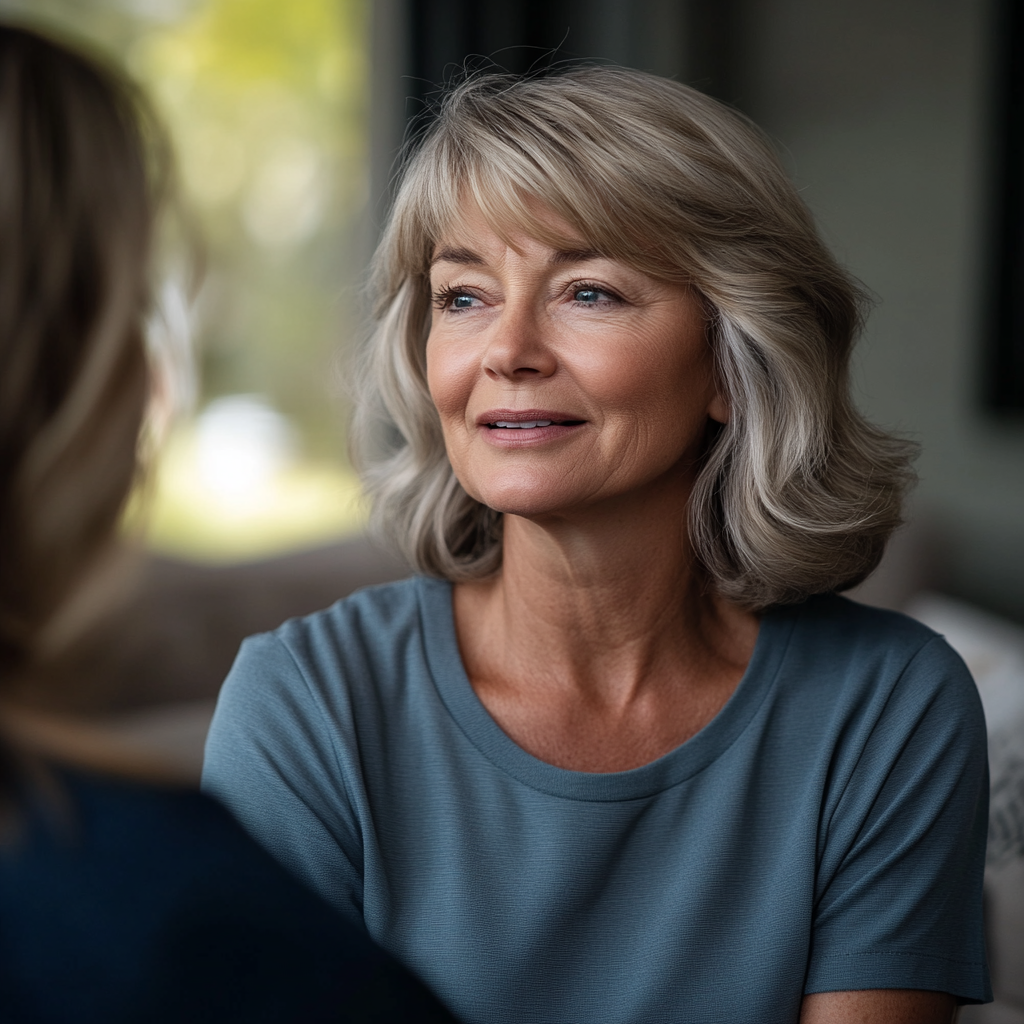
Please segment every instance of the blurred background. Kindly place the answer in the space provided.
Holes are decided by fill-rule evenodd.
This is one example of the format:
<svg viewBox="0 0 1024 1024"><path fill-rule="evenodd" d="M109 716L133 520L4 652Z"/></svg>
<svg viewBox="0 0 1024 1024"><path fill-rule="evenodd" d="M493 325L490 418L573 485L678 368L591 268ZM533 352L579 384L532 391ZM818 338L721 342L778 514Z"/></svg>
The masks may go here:
<svg viewBox="0 0 1024 1024"><path fill-rule="evenodd" d="M167 401L174 418L157 466L144 520L147 544L155 552L208 562L238 561L300 547L360 529L357 486L345 462L343 405L335 364L358 319L358 278L370 241L365 230L368 189L366 92L368 4L356 0L32 0L28 3L0 2L4 13L20 12L91 43L125 65L153 98L172 136L183 205L199 243L200 282L169 253L158 284L153 339L164 355Z"/></svg>
<svg viewBox="0 0 1024 1024"><path fill-rule="evenodd" d="M979 682L993 728L995 858L990 871L990 916L1000 1003L977 1020L1024 1022L1024 550L1024 5L1017 0L382 0L0 0L0 12L88 41L124 64L152 95L174 138L185 210L202 242L203 275L198 291L172 250L163 263L151 335L160 352L168 434L148 493L135 502L126 529L143 531L146 550L135 595L52 670L102 693L105 728L165 751L194 777L213 698L241 637L331 602L357 586L401 575L406 568L361 538L364 512L345 452L346 357L364 329L364 271L386 210L396 157L410 119L420 117L434 89L468 63L520 71L575 57L609 60L676 77L738 107L769 131L834 250L874 296L875 306L855 360L855 397L868 416L924 445L911 517L876 576L858 592L863 599L907 610L941 629L968 660Z"/></svg>
<svg viewBox="0 0 1024 1024"><path fill-rule="evenodd" d="M142 539L145 552L131 596L52 668L64 704L93 690L83 711L107 715L156 707L159 730L195 771L213 698L243 636L328 603L358 585L399 574L403 569L358 538L366 517L346 454L347 356L362 327L361 281L375 240L370 178L371 5L363 0L0 0L0 16L28 22L88 46L124 66L149 94L168 129L175 153L180 210L169 219L154 283L156 302L149 331L158 366L157 425L163 437L151 472L130 505L125 536Z"/></svg>

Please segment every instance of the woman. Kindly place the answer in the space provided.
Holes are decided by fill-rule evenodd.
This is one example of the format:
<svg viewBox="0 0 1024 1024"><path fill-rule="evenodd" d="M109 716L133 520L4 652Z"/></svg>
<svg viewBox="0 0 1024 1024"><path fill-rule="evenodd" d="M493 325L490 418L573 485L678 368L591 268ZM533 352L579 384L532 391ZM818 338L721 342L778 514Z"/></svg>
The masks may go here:
<svg viewBox="0 0 1024 1024"><path fill-rule="evenodd" d="M957 1003L990 999L980 926L987 799L984 724L970 676L941 638L907 619L834 596L870 574L899 518L911 447L866 424L848 398L848 359L859 321L856 289L818 239L812 220L763 136L743 118L685 86L625 69L588 68L537 79L475 78L451 92L407 168L374 266L378 321L359 398L357 450L377 520L426 576L366 592L245 644L224 687L208 744L204 786L227 801L254 835L433 986L467 1022L949 1022Z"/></svg>
<svg viewBox="0 0 1024 1024"><path fill-rule="evenodd" d="M125 1024L129 1022L450 1021L424 987L257 848L220 805L198 793L155 783L156 767L128 761L97 744L86 726L58 713L59 697L42 684L46 657L69 638L109 586L119 519L132 484L150 377L142 331L154 217L163 178L159 130L137 91L106 66L24 29L0 25L0 684L0 1018L7 1024Z"/></svg>

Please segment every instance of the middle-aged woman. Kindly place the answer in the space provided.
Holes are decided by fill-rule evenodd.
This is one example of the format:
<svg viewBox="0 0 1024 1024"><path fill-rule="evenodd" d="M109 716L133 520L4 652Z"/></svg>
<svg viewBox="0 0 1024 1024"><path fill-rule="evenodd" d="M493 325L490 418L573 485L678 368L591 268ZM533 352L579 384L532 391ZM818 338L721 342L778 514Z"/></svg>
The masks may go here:
<svg viewBox="0 0 1024 1024"><path fill-rule="evenodd" d="M245 644L223 691L206 753L205 783L270 850L429 982L467 1022L729 1022L950 1022L958 1003L990 999L980 915L987 795L984 722L972 681L945 641L915 622L834 596L872 572L899 517L911 449L863 421L848 397L848 356L859 324L857 291L826 249L767 141L747 120L687 87L636 71L582 67L544 78L477 77L451 91L407 167L374 267L378 319L360 395L357 448L376 519L424 575L362 593Z"/></svg>

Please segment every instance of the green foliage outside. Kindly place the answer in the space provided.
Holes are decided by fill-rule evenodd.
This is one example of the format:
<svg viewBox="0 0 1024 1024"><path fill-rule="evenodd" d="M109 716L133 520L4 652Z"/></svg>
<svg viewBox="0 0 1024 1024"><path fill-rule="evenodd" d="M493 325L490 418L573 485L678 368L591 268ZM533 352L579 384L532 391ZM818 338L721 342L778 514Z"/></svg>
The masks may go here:
<svg viewBox="0 0 1024 1024"><path fill-rule="evenodd" d="M304 500L249 501L244 526L238 509L217 522L224 495L205 503L194 478L184 490L173 481L188 480L189 422L181 424L169 447L176 468L156 485L150 538L156 547L200 557L244 557L309 543L359 526L354 480L345 466L341 359L360 328L360 277L367 255L366 0L0 0L0 13L89 42L123 63L150 93L172 136L184 206L201 229L204 276L191 316L199 384L193 400L198 411L216 395L261 395L293 425L299 442L280 487L304 478L320 481Z"/></svg>

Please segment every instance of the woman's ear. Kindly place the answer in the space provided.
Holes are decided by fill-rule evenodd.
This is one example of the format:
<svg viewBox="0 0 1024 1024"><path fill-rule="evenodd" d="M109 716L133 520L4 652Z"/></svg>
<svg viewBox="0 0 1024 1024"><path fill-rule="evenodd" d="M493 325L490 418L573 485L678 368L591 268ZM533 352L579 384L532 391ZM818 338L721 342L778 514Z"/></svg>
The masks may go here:
<svg viewBox="0 0 1024 1024"><path fill-rule="evenodd" d="M728 423L730 418L730 407L726 396L720 391L716 391L708 407L708 414L711 419L719 423L724 424Z"/></svg>

